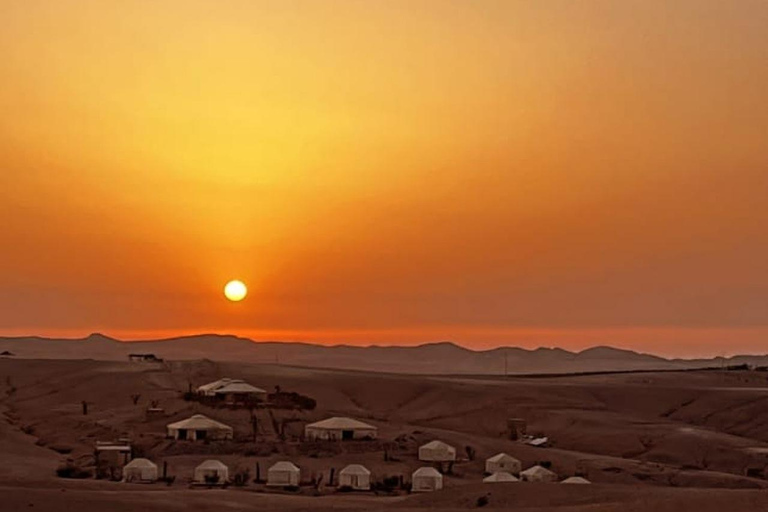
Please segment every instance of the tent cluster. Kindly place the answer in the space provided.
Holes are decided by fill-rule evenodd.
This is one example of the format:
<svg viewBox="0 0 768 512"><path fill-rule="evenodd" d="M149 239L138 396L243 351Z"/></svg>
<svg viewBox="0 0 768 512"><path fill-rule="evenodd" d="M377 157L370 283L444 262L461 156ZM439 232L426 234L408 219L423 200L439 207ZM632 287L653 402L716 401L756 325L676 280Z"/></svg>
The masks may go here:
<svg viewBox="0 0 768 512"><path fill-rule="evenodd" d="M412 475L412 492L436 491L443 488L443 475L433 465L456 462L457 449L440 440L434 440L418 447L418 460L433 464L418 468ZM499 453L485 460L485 483L528 482L558 482L557 474L538 464L523 471L521 461L505 453ZM351 418L333 417L306 425L304 433L308 440L336 441L363 439L376 439L377 427ZM187 419L168 425L168 436L176 440L232 439L233 428L203 415L198 414ZM289 461L280 461L269 468L266 485L273 487L299 487L301 474L299 467ZM228 469L221 461L207 460L194 470L194 483L210 485L222 484L229 481ZM371 472L360 464L350 464L339 472L339 487L368 491L371 487ZM125 466L124 481L149 482L157 479L157 465L146 459L137 459ZM224 379L198 388L199 393L209 395L220 390L246 390L249 385L230 379ZM591 482L582 477L570 477L561 482L569 484L587 484Z"/></svg>

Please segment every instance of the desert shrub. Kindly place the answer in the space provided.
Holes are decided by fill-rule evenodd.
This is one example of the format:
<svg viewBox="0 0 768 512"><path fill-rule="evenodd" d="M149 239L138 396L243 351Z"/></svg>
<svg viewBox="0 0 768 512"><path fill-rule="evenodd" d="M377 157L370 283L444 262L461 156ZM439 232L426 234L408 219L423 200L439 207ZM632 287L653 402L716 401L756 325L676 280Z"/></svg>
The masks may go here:
<svg viewBox="0 0 768 512"><path fill-rule="evenodd" d="M293 392L276 391L275 393L269 395L268 399L272 406L273 407L279 409L289 409L312 410L316 409L316 399Z"/></svg>
<svg viewBox="0 0 768 512"><path fill-rule="evenodd" d="M73 450L73 448L69 446L63 445L53 445L49 446L49 448L54 451L60 454L65 454L63 455L70 454Z"/></svg>
<svg viewBox="0 0 768 512"><path fill-rule="evenodd" d="M250 479L250 471L247 469L240 471L236 472L233 478L234 485L238 487L242 487L246 485Z"/></svg>
<svg viewBox="0 0 768 512"><path fill-rule="evenodd" d="M75 466L72 462L68 462L56 468L56 473L58 477L62 478L77 479L84 479L92 477L92 473L88 470Z"/></svg>
<svg viewBox="0 0 768 512"><path fill-rule="evenodd" d="M477 498L476 505L477 508L483 507L489 504L489 500L488 496L481 496Z"/></svg>
<svg viewBox="0 0 768 512"><path fill-rule="evenodd" d="M385 477L380 481L376 481L372 482L371 487L372 490L378 492L391 493L399 487L401 486L401 477L396 475L394 476Z"/></svg>

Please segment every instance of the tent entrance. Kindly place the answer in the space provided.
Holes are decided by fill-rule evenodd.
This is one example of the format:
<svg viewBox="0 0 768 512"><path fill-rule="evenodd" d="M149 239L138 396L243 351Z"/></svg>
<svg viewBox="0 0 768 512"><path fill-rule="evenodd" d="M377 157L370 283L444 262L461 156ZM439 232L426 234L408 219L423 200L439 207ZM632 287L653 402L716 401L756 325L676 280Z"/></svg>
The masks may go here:
<svg viewBox="0 0 768 512"><path fill-rule="evenodd" d="M207 431L203 430L196 430L196 439L199 440L203 440L205 439L207 435Z"/></svg>
<svg viewBox="0 0 768 512"><path fill-rule="evenodd" d="M186 429L182 429L178 430L178 439L181 440L185 440L188 438L187 431Z"/></svg>
<svg viewBox="0 0 768 512"><path fill-rule="evenodd" d="M352 430L342 430L342 440L349 440L353 439L354 435L354 431Z"/></svg>

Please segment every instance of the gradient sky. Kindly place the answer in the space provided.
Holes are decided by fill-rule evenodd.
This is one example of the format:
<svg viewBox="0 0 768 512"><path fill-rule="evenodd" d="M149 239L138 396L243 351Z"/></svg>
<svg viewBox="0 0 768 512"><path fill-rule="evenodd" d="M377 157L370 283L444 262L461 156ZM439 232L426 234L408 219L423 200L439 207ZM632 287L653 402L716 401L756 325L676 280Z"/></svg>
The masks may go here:
<svg viewBox="0 0 768 512"><path fill-rule="evenodd" d="M0 0L0 334L82 335L94 331L137 339L203 331L236 333L266 339L395 344L450 339L474 348L502 345L584 347L603 343L670 355L708 355L768 351L768 2L761 0L558 0L218 1ZM226 303L220 289L230 277L248 282L251 296L241 304Z"/></svg>

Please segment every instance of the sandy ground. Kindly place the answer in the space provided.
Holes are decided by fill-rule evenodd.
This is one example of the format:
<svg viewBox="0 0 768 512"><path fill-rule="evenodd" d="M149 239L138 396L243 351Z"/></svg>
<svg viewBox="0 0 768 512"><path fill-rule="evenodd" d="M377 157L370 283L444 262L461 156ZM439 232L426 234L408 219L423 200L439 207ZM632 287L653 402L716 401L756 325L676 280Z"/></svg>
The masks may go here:
<svg viewBox="0 0 768 512"><path fill-rule="evenodd" d="M474 378L424 377L296 368L274 365L198 362L151 364L120 362L0 359L0 510L210 510L381 510L393 508L413 510L477 508L478 498L487 497L487 507L526 510L608 511L617 510L768 510L768 481L744 476L746 469L768 467L768 381L758 372L697 372L540 378ZM190 489L187 483L195 466L207 458L219 458L231 468L263 471L276 460L292 460L302 468L302 480L321 477L327 483L332 467L337 471L349 463L362 463L371 469L375 478L409 474L422 465L415 456L418 444L437 438L447 441L466 459L465 446L474 448L476 459L457 462L442 491L425 495L375 496L371 494L338 494L333 487L322 486L317 497L306 487L299 496L266 493L257 485L221 490ZM259 411L258 439L254 444L247 411L211 409L181 399L184 390L222 376L243 378L267 390L278 386L316 398L319 408L310 412L277 412L278 419L288 419L289 441L279 443L267 411ZM176 479L175 485L134 485L92 480L67 480L56 477L55 468L68 458L87 465L95 442L122 436L133 438L135 447L160 465L165 462ZM562 479L580 472L596 483L588 487L551 484L482 484L484 459L504 450L528 465L547 460ZM379 426L380 443L338 443L330 447L308 447L295 439L305 423L332 415L348 415ZM225 445L181 443L165 440L165 424L199 411L235 427L236 441ZM511 442L504 435L507 417L527 418L529 431L550 436L553 446L542 449ZM154 399L166 410L163 417L147 418L145 408ZM388 447L395 460L384 461L384 443L396 439L400 442ZM89 402L89 415L82 415L82 400ZM141 396L136 406L130 398L133 393Z"/></svg>

